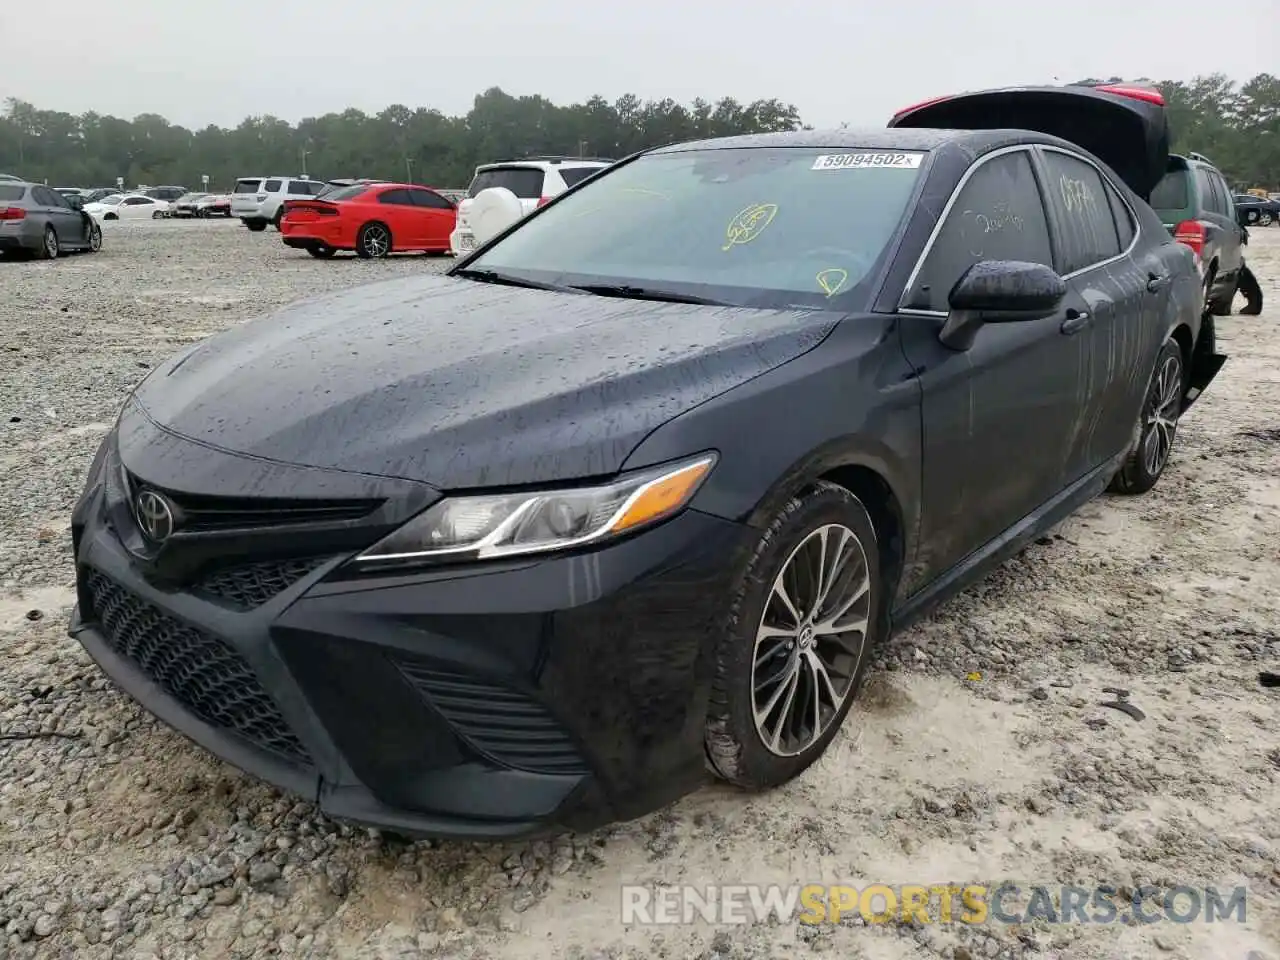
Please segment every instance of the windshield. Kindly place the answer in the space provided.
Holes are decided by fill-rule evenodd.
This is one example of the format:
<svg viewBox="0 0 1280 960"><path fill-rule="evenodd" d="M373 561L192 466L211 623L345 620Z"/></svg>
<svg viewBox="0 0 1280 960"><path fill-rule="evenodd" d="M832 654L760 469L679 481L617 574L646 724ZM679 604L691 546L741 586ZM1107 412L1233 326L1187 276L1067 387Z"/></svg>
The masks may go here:
<svg viewBox="0 0 1280 960"><path fill-rule="evenodd" d="M624 285L695 295L740 306L778 307L799 306L847 308L867 294L859 285L869 278L900 223L919 176L924 154L787 148L741 148L648 155L602 174L530 219L464 269L489 270L523 279L566 285Z"/></svg>
<svg viewBox="0 0 1280 960"><path fill-rule="evenodd" d="M1150 202L1151 207L1158 211L1178 212L1184 210L1189 206L1188 183L1188 170L1183 166L1174 167L1171 163L1171 168L1152 191Z"/></svg>
<svg viewBox="0 0 1280 960"><path fill-rule="evenodd" d="M468 197L473 198L482 190L492 188L501 187L509 190L521 199L538 199L542 195L544 176L542 169L535 167L508 166L482 169L475 176L468 190Z"/></svg>
<svg viewBox="0 0 1280 960"><path fill-rule="evenodd" d="M17 201L23 199L27 187L20 185L4 184L0 184L0 201Z"/></svg>

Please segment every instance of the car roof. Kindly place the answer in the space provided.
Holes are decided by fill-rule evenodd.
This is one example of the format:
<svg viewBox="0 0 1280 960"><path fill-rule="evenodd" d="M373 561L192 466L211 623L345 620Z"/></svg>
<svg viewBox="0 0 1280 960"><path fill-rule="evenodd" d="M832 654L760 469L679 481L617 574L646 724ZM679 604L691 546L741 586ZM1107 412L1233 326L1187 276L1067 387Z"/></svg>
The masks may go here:
<svg viewBox="0 0 1280 960"><path fill-rule="evenodd" d="M494 162L478 165L475 171L480 172L493 169L526 168L542 170L570 168L577 166L598 167L607 167L613 165L616 161L594 158L525 158L515 160Z"/></svg>
<svg viewBox="0 0 1280 960"><path fill-rule="evenodd" d="M927 151L947 142L966 140L977 142L986 139L1007 141L1009 136L995 136L999 131L940 130L935 129L842 128L838 129L790 131L704 139L668 145L651 150L651 154L675 153L695 150L785 147L808 148L870 149Z"/></svg>

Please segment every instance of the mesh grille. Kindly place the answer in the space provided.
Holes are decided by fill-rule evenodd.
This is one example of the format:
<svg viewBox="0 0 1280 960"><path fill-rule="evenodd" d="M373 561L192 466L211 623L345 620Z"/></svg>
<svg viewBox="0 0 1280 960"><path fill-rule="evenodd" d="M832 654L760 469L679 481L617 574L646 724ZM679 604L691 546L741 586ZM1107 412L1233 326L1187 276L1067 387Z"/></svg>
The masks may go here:
<svg viewBox="0 0 1280 960"><path fill-rule="evenodd" d="M127 659L197 717L215 727L234 733L260 748L295 763L310 764L312 760L246 662L222 640L178 622L94 570L85 581L95 617L100 621L106 641L115 653Z"/></svg>
<svg viewBox="0 0 1280 960"><path fill-rule="evenodd" d="M259 561L215 571L200 579L194 586L195 591L244 609L251 609L267 602L319 567L327 558L311 558L274 561Z"/></svg>
<svg viewBox="0 0 1280 960"><path fill-rule="evenodd" d="M475 749L499 763L513 768L544 774L579 774L588 772L569 735L541 704L517 691L464 675L443 671L396 657L397 665L423 696Z"/></svg>

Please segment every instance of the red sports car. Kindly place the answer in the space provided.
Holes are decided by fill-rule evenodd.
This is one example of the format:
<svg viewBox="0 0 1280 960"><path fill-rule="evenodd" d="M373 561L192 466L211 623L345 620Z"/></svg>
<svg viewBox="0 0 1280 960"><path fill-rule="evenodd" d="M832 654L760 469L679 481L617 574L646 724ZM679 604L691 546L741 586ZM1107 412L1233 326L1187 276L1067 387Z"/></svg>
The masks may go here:
<svg viewBox="0 0 1280 960"><path fill-rule="evenodd" d="M283 242L287 246L306 250L316 258L328 258L340 250L353 250L362 258L384 257L392 252L415 251L446 253L450 250L450 235L455 228L456 209L453 203L432 189L410 184L382 183L357 183L316 198L285 201L280 227Z"/></svg>

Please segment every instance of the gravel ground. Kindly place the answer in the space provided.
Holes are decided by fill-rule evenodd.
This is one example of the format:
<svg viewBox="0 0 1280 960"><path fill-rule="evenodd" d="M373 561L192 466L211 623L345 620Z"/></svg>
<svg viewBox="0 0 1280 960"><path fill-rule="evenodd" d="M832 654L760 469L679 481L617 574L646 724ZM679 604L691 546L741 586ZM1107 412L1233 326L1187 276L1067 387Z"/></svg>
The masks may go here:
<svg viewBox="0 0 1280 960"><path fill-rule="evenodd" d="M863 703L822 762L785 789L754 798L712 786L653 816L594 834L526 844L407 843L337 823L222 764L154 720L110 686L64 631L74 592L67 520L93 450L129 387L180 346L308 293L448 266L425 257L319 262L228 222L108 224L102 253L46 263L0 262L1 423L0 490L0 957L570 957L763 958L811 951L866 958L1280 958L1280 692L1260 688L1257 671L1280 667L1280 229L1255 231L1250 257L1270 299L1266 315L1218 321L1228 367L1183 424L1169 472L1150 496L1102 498L889 646ZM618 886L624 883L1022 883L1248 885L1246 923L984 926L887 924L622 927ZM1100 707L1109 685L1127 689L1145 720Z"/></svg>

